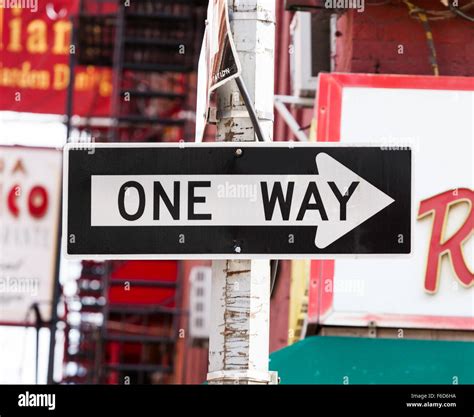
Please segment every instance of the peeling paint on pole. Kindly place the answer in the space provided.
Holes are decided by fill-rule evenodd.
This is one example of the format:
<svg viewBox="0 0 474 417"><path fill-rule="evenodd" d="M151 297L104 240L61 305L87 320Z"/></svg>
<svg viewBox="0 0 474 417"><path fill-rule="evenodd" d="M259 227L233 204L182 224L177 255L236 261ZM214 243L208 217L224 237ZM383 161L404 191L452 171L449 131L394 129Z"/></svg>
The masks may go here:
<svg viewBox="0 0 474 417"><path fill-rule="evenodd" d="M226 260L213 262L210 342L209 347L209 383L227 384L269 384L272 376L268 371L269 351L270 265L268 260ZM236 48L242 67L242 77L254 102L257 115L264 135L267 140L272 140L273 136L274 58L275 34L275 0L228 0L231 27ZM231 81L217 90L217 141L255 141L255 131L235 81Z"/></svg>
<svg viewBox="0 0 474 417"><path fill-rule="evenodd" d="M251 382L246 379L246 371L262 374L268 373L269 337L270 267L268 261L231 260L213 261L213 275L209 364L210 373L218 371L240 371L232 373L236 378L226 377L232 383L242 383ZM219 378L220 383L226 382Z"/></svg>

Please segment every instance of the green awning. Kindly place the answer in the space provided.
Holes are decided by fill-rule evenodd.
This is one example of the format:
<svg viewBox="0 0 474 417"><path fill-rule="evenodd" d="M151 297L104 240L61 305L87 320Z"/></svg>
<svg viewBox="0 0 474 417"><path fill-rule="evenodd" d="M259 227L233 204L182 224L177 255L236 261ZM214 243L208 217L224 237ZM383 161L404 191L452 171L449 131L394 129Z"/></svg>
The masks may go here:
<svg viewBox="0 0 474 417"><path fill-rule="evenodd" d="M270 369L278 372L282 384L433 384L474 384L474 343L470 342L437 341L419 340L362 338L347 337L312 336L271 354L270 359Z"/></svg>

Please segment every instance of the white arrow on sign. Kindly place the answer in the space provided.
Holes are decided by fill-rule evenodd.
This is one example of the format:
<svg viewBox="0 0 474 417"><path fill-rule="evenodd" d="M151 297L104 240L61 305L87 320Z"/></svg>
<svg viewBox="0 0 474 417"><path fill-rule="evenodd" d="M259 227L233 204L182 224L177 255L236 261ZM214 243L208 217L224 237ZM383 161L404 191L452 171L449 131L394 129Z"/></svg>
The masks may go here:
<svg viewBox="0 0 474 417"><path fill-rule="evenodd" d="M316 157L316 164L322 176L326 176L328 180L332 180L337 184L345 184L346 189L354 182L359 182L359 184L348 202L347 213L347 220L343 221L331 220L331 216L327 222L322 222L317 231L315 238L315 246L321 249L325 248L394 202L395 200L390 197L327 154L323 153L319 153Z"/></svg>
<svg viewBox="0 0 474 417"><path fill-rule="evenodd" d="M394 202L392 198L325 153L320 153L316 156L314 174L308 175L92 175L91 180L91 226L288 226L317 226L314 244L321 249L326 247Z"/></svg>

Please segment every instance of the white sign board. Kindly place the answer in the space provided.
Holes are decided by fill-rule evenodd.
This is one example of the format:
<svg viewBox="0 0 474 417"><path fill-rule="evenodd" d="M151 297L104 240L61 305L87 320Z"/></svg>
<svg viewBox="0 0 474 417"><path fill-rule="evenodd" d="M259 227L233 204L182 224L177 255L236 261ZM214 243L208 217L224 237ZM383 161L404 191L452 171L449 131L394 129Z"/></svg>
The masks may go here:
<svg viewBox="0 0 474 417"><path fill-rule="evenodd" d="M317 322L327 325L364 326L373 321L378 326L401 327L474 329L474 239L472 234L474 226L474 156L473 152L474 132L474 80L458 77L381 76L352 74L328 74L321 77L318 101L318 141L338 141L350 145L374 141L387 143L387 149L409 146L413 149L414 169L414 244L411 258L406 259L363 260L339 259L332 265L313 262L312 284L320 280L320 296L310 309L310 322L317 315Z"/></svg>
<svg viewBox="0 0 474 417"><path fill-rule="evenodd" d="M50 316L58 242L58 231L62 159L60 151L52 149L0 146L0 323L24 323L28 311L33 303L38 303L44 320L49 320Z"/></svg>

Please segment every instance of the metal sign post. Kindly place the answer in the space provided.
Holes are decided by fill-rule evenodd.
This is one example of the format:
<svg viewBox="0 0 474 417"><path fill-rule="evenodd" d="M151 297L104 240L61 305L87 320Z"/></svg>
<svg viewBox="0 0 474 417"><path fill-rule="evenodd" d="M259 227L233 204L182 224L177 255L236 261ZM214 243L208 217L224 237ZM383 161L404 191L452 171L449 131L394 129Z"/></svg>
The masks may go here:
<svg viewBox="0 0 474 417"><path fill-rule="evenodd" d="M211 319L209 349L209 365L208 382L223 384L261 384L276 383L277 375L269 373L269 328L270 306L270 264L268 260L225 260L212 262L213 274L211 296ZM258 132L259 139L272 140L273 134L274 59L275 41L275 0L228 0L231 16L232 33L240 35L235 38L235 47L242 65L241 77L248 89L248 97L254 105L262 132ZM240 88L235 82L227 83L218 89L217 130L217 141L255 141L257 133L241 94L242 83Z"/></svg>

